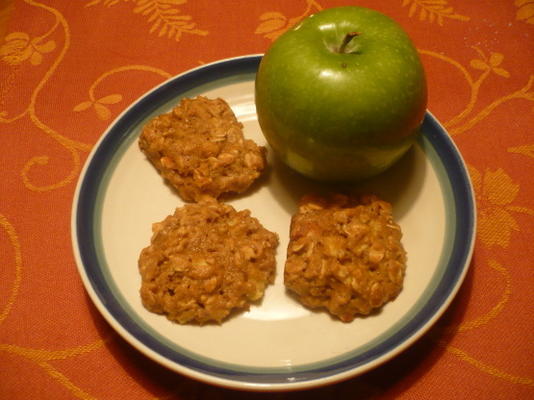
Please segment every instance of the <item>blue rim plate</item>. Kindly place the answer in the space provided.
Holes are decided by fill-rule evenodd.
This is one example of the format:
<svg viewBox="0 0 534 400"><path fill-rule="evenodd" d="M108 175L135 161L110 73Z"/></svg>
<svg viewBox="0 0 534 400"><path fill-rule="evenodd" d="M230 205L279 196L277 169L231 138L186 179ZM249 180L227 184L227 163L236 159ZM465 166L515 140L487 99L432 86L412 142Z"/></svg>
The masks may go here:
<svg viewBox="0 0 534 400"><path fill-rule="evenodd" d="M320 312L312 312L301 307L284 292L282 278L288 224L298 195L315 188L313 183L305 182L270 158L271 172L252 192L230 201L236 208L248 208L268 229L276 231L280 237L277 278L273 287L268 288L263 302L217 326L197 327L176 325L143 309L138 294L140 279L137 269L137 255L150 241L150 223L162 219L183 203L164 183L138 149L136 140L144 123L153 116L167 111L182 98L200 95L225 97L244 126L245 135L265 144L255 116L253 97L254 79L261 55L251 55L219 61L196 68L166 81L137 100L113 122L92 150L81 174L74 196L71 221L73 249L81 278L88 293L99 311L117 332L142 353L166 367L195 379L230 388L261 391L291 390L317 387L353 377L379 365L403 351L428 330L447 308L457 292L469 267L475 237L476 215L472 186L459 151L438 121L428 111L422 127L422 136L415 147L391 172L365 183L357 189L374 191L393 203L395 215L403 231L403 242L408 253L408 265L403 292L379 313L344 324Z"/></svg>

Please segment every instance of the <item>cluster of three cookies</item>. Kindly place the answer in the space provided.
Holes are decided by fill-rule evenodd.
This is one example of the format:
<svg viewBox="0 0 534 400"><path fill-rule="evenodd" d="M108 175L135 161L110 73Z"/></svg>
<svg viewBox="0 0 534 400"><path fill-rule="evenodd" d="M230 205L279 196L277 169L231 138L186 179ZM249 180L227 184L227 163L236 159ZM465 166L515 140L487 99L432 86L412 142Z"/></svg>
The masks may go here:
<svg viewBox="0 0 534 400"><path fill-rule="evenodd" d="M265 149L243 137L243 128L226 102L221 99L210 99L200 96L194 99L184 99L171 112L152 119L144 128L139 140L140 147L165 180L173 186L184 200L190 203L176 209L173 215L154 225L151 244L141 251L139 269L142 277L141 296L144 306L151 311L164 314L171 320L181 323L221 322L235 310L247 309L251 303L262 298L267 285L273 282L276 268L275 254L279 236L264 228L247 210L239 211L217 200L230 193L243 193L260 176L266 165ZM401 234L398 225L393 222L390 205L374 197L358 199L336 194L328 199L309 196L302 199L299 211L292 219L285 272L285 283L304 305L314 308L325 308L344 321L352 321L357 314L367 314L396 296L402 287L405 264L405 253L400 243Z"/></svg>

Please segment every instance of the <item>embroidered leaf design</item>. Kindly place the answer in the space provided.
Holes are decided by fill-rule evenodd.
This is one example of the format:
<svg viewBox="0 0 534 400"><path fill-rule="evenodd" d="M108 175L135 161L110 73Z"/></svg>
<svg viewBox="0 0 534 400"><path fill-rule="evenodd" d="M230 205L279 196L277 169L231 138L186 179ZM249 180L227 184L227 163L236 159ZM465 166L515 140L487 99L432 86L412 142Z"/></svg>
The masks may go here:
<svg viewBox="0 0 534 400"><path fill-rule="evenodd" d="M32 65L36 66L41 64L43 60L43 55L52 51L56 48L56 44L54 40L50 40L45 43L41 43L42 38L36 38L30 39L30 36L24 32L12 32L4 37L4 43L0 45L0 59L10 65L17 65L28 59Z"/></svg>
<svg viewBox="0 0 534 400"><path fill-rule="evenodd" d="M73 111L78 112L80 112L89 109L93 104L93 102L89 101L85 101L81 103L80 103L73 108Z"/></svg>
<svg viewBox="0 0 534 400"><path fill-rule="evenodd" d="M490 55L489 60L489 64L493 67L500 65L504 58L504 56L502 53L492 52Z"/></svg>
<svg viewBox="0 0 534 400"><path fill-rule="evenodd" d="M493 51L490 55L489 60L489 65L494 73L503 77L507 78L510 76L509 72L500 67L499 66L503 60L504 59L504 55L500 53L494 52Z"/></svg>
<svg viewBox="0 0 534 400"><path fill-rule="evenodd" d="M261 34L271 32L275 30L279 29L285 26L286 22L285 20L279 19L271 19L261 23L256 29L254 33L257 34Z"/></svg>
<svg viewBox="0 0 534 400"><path fill-rule="evenodd" d="M174 38L177 42L184 33L194 34L204 36L209 32L195 28L197 23L191 22L192 17L188 15L181 15L178 9L172 7L186 3L186 0L137 0L133 12L139 14L149 17L147 21L152 23L149 33L157 33L158 37Z"/></svg>
<svg viewBox="0 0 534 400"><path fill-rule="evenodd" d="M36 48L35 49L42 53L47 53L52 51L56 48L56 44L54 40L50 40L43 44L39 44L35 43L32 45Z"/></svg>
<svg viewBox="0 0 534 400"><path fill-rule="evenodd" d="M17 65L30 58L33 52L32 46L29 45L29 34L22 32L14 32L7 35L4 39L4 43L0 46L0 56L3 61L10 65Z"/></svg>
<svg viewBox="0 0 534 400"><path fill-rule="evenodd" d="M484 71L491 71L500 76L506 78L510 78L510 73L506 70L500 66L500 65L504 59L504 55L502 53L494 52L490 53L489 57L480 49L477 46L472 48L480 55L481 59L474 59L470 61L470 66L476 69Z"/></svg>
<svg viewBox="0 0 534 400"><path fill-rule="evenodd" d="M534 0L516 0L515 3L516 7L518 7L516 14L516 19L530 24L534 24Z"/></svg>
<svg viewBox="0 0 534 400"><path fill-rule="evenodd" d="M512 203L517 196L519 189L519 185L513 182L510 176L502 169L500 167L495 171L487 170L484 175L482 184L484 189L483 194L489 201L492 205L504 205Z"/></svg>
<svg viewBox="0 0 534 400"><path fill-rule="evenodd" d="M470 65L475 69L481 70L485 70L489 68L489 66L483 61L478 59L474 59L470 61Z"/></svg>
<svg viewBox="0 0 534 400"><path fill-rule="evenodd" d="M122 96L119 94L113 94L100 98L98 101L98 103L105 104L115 104L121 101L122 100Z"/></svg>
<svg viewBox="0 0 534 400"><path fill-rule="evenodd" d="M30 57L30 63L35 66L41 64L43 59L42 55L38 52L36 51L32 53Z"/></svg>
<svg viewBox="0 0 534 400"><path fill-rule="evenodd" d="M259 18L261 20L266 21L264 20L275 19L281 19L285 20L287 19L285 15L279 12L273 11L269 12L266 12L262 14Z"/></svg>
<svg viewBox="0 0 534 400"><path fill-rule="evenodd" d="M113 6L119 2L119 0L93 0L86 4L86 7L88 7L96 5L101 3L105 6L109 7Z"/></svg>
<svg viewBox="0 0 534 400"><path fill-rule="evenodd" d="M496 74L505 78L509 78L510 76L509 72L505 70L502 68L493 68L493 72Z"/></svg>
<svg viewBox="0 0 534 400"><path fill-rule="evenodd" d="M442 25L445 18L463 21L470 21L470 17L458 14L454 11L453 7L449 6L447 0L403 0L402 6L404 7L409 6L408 15L409 17L413 17L418 11L418 17L420 21L427 21L431 23L435 21L440 25Z"/></svg>
<svg viewBox="0 0 534 400"><path fill-rule="evenodd" d="M305 0L306 6L302 13L293 17L289 17L277 11L269 11L260 15L259 20L261 21L255 31L255 34L259 34L272 41L276 39L286 31L304 19L315 11L320 11L324 8L315 0Z"/></svg>
<svg viewBox="0 0 534 400"><path fill-rule="evenodd" d="M534 158L534 144L532 145L528 145L513 147L507 149L508 152L512 153L521 154L529 157Z"/></svg>
<svg viewBox="0 0 534 400"><path fill-rule="evenodd" d="M265 38L269 39L272 41L276 40L281 34L285 32L285 29L283 28L264 34Z"/></svg>
<svg viewBox="0 0 534 400"><path fill-rule="evenodd" d="M106 120L110 118L111 116L111 111L105 106L97 102L98 103L94 103L94 107L97 115L99 119L104 120Z"/></svg>
<svg viewBox="0 0 534 400"><path fill-rule="evenodd" d="M493 207L481 210L478 224L477 233L482 243L489 247L494 246L499 246L506 249L509 245L513 231L519 231L520 227L514 217L509 212L502 208Z"/></svg>
<svg viewBox="0 0 534 400"><path fill-rule="evenodd" d="M257 34L262 34L272 32L282 28L286 25L287 21L287 17L279 12L267 12L263 14L258 18L262 21L256 29L254 33Z"/></svg>
<svg viewBox="0 0 534 400"><path fill-rule="evenodd" d="M14 40L20 40L29 41L29 36L27 33L23 32L13 32L4 37L6 42L8 42Z"/></svg>
<svg viewBox="0 0 534 400"><path fill-rule="evenodd" d="M514 231L520 231L520 227L515 218L511 212L522 212L530 215L534 215L534 211L524 207L514 205L513 202L517 197L520 190L520 185L514 182L512 178L501 168L494 170L487 169L482 173L472 166L468 164L468 170L472 180L475 192L478 210L478 223L477 234L482 243L489 247L497 245L503 248L508 247L512 235Z"/></svg>
<svg viewBox="0 0 534 400"><path fill-rule="evenodd" d="M179 10L176 6L185 4L188 0L121 0L125 3L134 3L133 13L147 17L147 22L151 24L149 29L149 33L158 35L158 37L165 37L179 41L184 33L206 36L208 32L204 30L198 29L196 23L192 21L192 17L188 15L181 15ZM100 4L110 7L118 3L120 0L93 0L85 5L87 7Z"/></svg>

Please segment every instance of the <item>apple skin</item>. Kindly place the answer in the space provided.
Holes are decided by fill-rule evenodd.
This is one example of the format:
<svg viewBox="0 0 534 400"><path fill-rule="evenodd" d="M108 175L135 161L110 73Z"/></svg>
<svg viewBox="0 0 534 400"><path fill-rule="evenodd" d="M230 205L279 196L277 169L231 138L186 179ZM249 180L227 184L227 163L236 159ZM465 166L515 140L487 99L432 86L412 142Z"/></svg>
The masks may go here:
<svg viewBox="0 0 534 400"><path fill-rule="evenodd" d="M415 142L426 111L427 93L425 73L417 51L407 34L394 20L377 11L363 7L349 6L326 9L309 17L274 41L262 58L255 80L255 98L258 121L268 143L286 164L302 174L315 179L333 181L355 181L371 177L384 171L399 159ZM358 34L350 40L342 52L338 51L347 34L353 32Z"/></svg>

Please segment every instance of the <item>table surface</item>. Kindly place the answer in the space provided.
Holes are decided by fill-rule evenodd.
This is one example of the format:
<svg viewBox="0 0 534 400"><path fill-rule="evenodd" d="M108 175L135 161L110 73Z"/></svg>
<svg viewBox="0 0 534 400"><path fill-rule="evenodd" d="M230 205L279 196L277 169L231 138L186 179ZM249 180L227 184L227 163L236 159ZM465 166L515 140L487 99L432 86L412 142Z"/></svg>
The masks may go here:
<svg viewBox="0 0 534 400"><path fill-rule="evenodd" d="M336 1L318 0L275 1L145 0L2 0L0 10L0 399L122 399L339 398L408 399L449 398L534 399L534 321L533 317L534 199L532 176L534 161L534 0L470 2L455 0ZM220 59L264 52L278 35L304 17L321 9L356 3L375 8L395 18L410 34L420 53L428 76L430 110L445 125L467 163L476 194L478 230L473 260L463 286L447 312L427 334L399 356L372 371L348 381L303 392L254 394L219 388L178 375L153 362L129 345L106 323L88 297L77 272L70 240L70 214L74 190L82 167L92 147L115 117L139 96L170 77L197 66Z"/></svg>

